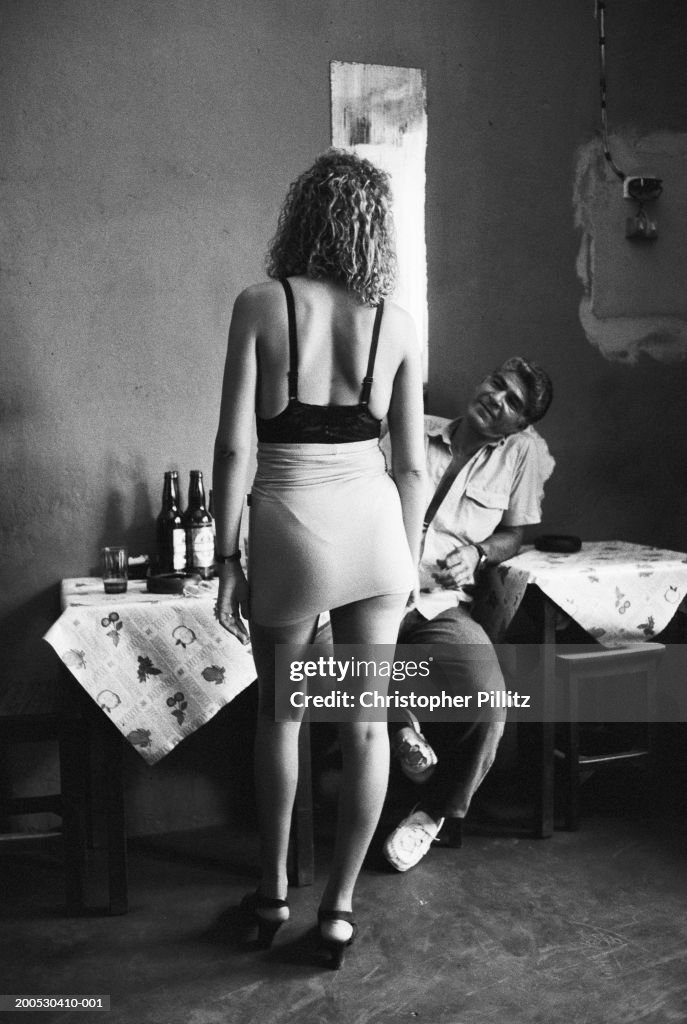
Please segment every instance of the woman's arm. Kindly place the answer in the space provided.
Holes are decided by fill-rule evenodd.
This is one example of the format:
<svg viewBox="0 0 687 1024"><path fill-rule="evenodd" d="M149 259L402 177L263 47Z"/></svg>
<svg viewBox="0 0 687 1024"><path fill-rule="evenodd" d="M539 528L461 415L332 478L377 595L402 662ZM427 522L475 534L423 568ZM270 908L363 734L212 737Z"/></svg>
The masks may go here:
<svg viewBox="0 0 687 1024"><path fill-rule="evenodd" d="M255 289L247 289L236 299L231 320L223 382L219 422L214 449L213 474L213 492L216 521L216 545L219 555L230 555L239 550L239 534L252 442L257 380L257 363L256 348L258 313ZM219 566L219 587L217 614L220 624L245 644L249 638L247 629L241 618L248 619L248 583L239 561L233 561Z"/></svg>
<svg viewBox="0 0 687 1024"><path fill-rule="evenodd" d="M412 556L416 567L419 559L425 496L425 464L422 378L420 353L412 321L409 316L407 329L404 333L404 355L395 377L388 415L389 433L391 445L391 473L399 493L406 533Z"/></svg>

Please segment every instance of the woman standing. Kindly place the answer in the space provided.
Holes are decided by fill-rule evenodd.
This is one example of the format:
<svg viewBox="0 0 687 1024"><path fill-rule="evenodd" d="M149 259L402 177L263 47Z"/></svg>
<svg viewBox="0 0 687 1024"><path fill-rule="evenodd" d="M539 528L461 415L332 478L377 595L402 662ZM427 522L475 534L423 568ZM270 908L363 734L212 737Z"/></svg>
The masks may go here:
<svg viewBox="0 0 687 1024"><path fill-rule="evenodd" d="M313 641L319 612L329 611L335 644L395 644L402 612L415 582L421 527L424 470L422 388L419 350L411 317L387 297L393 288L395 265L388 176L352 153L333 150L322 156L290 186L267 258L269 281L249 287L236 300L231 321L213 473L220 582L217 612L220 623L245 643L249 637L242 618L248 620L259 684L259 709L255 754L255 776L261 846L260 887L242 904L258 925L260 941L267 946L288 915L286 857L298 772L298 720L275 721L275 645L288 643L295 652ZM388 778L388 740L385 722L341 723L342 779L333 862L318 914L320 936L337 968L356 931L352 911L353 890L381 811ZM238 540L254 418L257 422L258 466L251 493L248 582L241 567ZM387 416L393 451L393 482L378 444L381 421Z"/></svg>

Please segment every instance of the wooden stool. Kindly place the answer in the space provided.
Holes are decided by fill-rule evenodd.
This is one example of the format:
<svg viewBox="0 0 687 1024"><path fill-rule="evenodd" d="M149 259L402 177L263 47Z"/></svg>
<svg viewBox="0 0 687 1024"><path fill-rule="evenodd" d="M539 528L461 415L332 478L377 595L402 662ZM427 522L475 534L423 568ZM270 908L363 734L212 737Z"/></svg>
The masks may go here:
<svg viewBox="0 0 687 1024"><path fill-rule="evenodd" d="M567 711L564 751L566 772L566 827L571 830L579 829L580 799L580 768L637 761L648 758L651 754L653 726L655 718L658 662L665 649L660 643L636 643L625 648L609 649L598 647L573 653L563 653L556 656L557 679L566 687ZM633 675L642 676L645 688L647 715L647 741L645 746L620 752L598 753L586 755L580 753L579 727L579 711L580 685L583 681L594 680L602 684L609 679Z"/></svg>

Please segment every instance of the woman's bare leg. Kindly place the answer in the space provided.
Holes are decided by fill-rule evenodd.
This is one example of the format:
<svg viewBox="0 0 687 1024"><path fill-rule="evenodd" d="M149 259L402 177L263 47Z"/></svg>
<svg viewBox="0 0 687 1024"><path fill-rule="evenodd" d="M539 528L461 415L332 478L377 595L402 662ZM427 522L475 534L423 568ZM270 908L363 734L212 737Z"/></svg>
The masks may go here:
<svg viewBox="0 0 687 1024"><path fill-rule="evenodd" d="M342 773L334 853L329 877L320 905L326 909L351 910L354 887L380 816L388 785L389 747L386 721L374 722L347 722L340 725L340 738L342 753ZM382 657L376 645L395 645L406 595L387 595L351 604L332 611L331 618L334 643L370 645L369 650L360 656L370 660ZM326 923L327 936L338 941L346 941L351 935L351 924L339 920Z"/></svg>
<svg viewBox="0 0 687 1024"><path fill-rule="evenodd" d="M317 620L308 619L288 626L272 627L251 623L252 648L258 676L259 692L259 703L254 756L255 783L260 841L260 858L261 876L259 891L263 896L284 899L287 892L287 856L293 807L298 779L298 737L300 726L300 718L290 721L275 721L275 644L294 644L294 657L298 657L298 650L312 642Z"/></svg>

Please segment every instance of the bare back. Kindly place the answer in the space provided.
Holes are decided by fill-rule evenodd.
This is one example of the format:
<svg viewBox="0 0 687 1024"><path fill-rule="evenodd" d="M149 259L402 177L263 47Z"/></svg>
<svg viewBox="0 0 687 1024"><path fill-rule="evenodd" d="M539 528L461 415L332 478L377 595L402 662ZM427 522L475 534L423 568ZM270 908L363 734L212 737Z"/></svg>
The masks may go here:
<svg viewBox="0 0 687 1024"><path fill-rule="evenodd" d="M298 393L301 403L322 406L354 406L360 401L361 387L367 368L376 309L362 304L343 287L328 282L296 277L290 279L295 301L295 312L298 334ZM278 415L287 405L287 375L289 367L288 325L286 302L283 289L278 281L256 286L260 291L260 313L257 331L258 384L256 398L256 411L261 418L268 419ZM386 302L382 321L369 406L370 414L380 421L387 415L392 395L394 380L407 348L408 341L414 342L409 315L392 302Z"/></svg>

